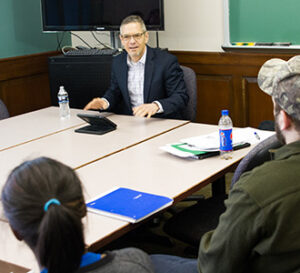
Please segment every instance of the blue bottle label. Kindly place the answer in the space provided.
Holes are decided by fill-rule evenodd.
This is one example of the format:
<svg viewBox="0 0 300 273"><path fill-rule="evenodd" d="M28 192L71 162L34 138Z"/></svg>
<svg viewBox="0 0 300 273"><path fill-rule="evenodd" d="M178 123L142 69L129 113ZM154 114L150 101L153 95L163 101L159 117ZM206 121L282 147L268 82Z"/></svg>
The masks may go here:
<svg viewBox="0 0 300 273"><path fill-rule="evenodd" d="M228 129L224 130L219 130L220 142L220 150L223 151L231 151L232 149L232 129Z"/></svg>

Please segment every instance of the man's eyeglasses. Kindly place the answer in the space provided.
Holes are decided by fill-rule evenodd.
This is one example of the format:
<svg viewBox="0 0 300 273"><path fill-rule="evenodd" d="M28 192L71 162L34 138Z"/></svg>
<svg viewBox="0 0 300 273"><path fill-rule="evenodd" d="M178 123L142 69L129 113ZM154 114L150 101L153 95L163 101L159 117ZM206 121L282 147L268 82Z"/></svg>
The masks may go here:
<svg viewBox="0 0 300 273"><path fill-rule="evenodd" d="M126 35L121 35L121 39L125 42L127 42L131 40L132 37L135 41L140 40L145 33L145 31L141 33L138 33L130 35L124 34Z"/></svg>

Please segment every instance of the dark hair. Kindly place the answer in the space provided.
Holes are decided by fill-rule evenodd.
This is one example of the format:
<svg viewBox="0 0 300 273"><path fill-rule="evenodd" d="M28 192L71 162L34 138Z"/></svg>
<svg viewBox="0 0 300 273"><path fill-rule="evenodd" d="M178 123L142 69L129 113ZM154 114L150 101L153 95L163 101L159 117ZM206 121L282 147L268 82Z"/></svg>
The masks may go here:
<svg viewBox="0 0 300 273"><path fill-rule="evenodd" d="M30 247L34 252L41 266L46 267L49 273L60 273L73 272L80 267L81 256L84 254L84 241L83 228L81 219L86 215L86 209L80 181L74 171L69 167L55 160L49 158L41 157L36 159L27 161L14 169L10 174L2 190L2 200L5 214L11 226ZM53 204L49 206L47 211L44 211L44 206L47 201L53 198L57 199L61 204Z"/></svg>
<svg viewBox="0 0 300 273"><path fill-rule="evenodd" d="M143 20L140 16L136 15L130 15L123 19L122 23L121 21L120 30L120 34L122 34L122 28L123 26L128 24L131 23L138 23L140 24L143 31L144 32L148 31L147 30L145 24Z"/></svg>

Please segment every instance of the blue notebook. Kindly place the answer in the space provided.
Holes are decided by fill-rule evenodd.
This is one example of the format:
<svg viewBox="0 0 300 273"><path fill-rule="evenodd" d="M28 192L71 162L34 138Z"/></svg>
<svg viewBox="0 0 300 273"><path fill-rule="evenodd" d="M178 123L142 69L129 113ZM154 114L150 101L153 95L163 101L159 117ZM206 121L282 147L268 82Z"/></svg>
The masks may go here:
<svg viewBox="0 0 300 273"><path fill-rule="evenodd" d="M163 196L133 190L128 188L116 188L109 192L97 197L86 204L89 211L97 213L129 222L135 223L169 206L173 203L173 199Z"/></svg>

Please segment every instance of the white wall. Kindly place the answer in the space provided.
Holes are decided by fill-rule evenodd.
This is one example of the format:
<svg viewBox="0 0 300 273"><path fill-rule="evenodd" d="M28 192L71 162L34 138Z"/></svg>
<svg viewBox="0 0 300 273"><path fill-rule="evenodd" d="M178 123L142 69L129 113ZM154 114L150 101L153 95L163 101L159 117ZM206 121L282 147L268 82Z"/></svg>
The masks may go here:
<svg viewBox="0 0 300 273"><path fill-rule="evenodd" d="M224 25L223 20L224 16L223 5L223 0L164 0L165 8L165 31L159 32L159 46L171 50L202 51L222 51L221 46L224 40ZM74 32L77 34L93 46L99 46L90 33L82 32ZM96 35L98 39L105 43L110 44L110 40L109 33L99 32ZM156 42L155 33L151 31L149 45L152 46L156 46ZM72 46L85 45L78 38L72 36Z"/></svg>

